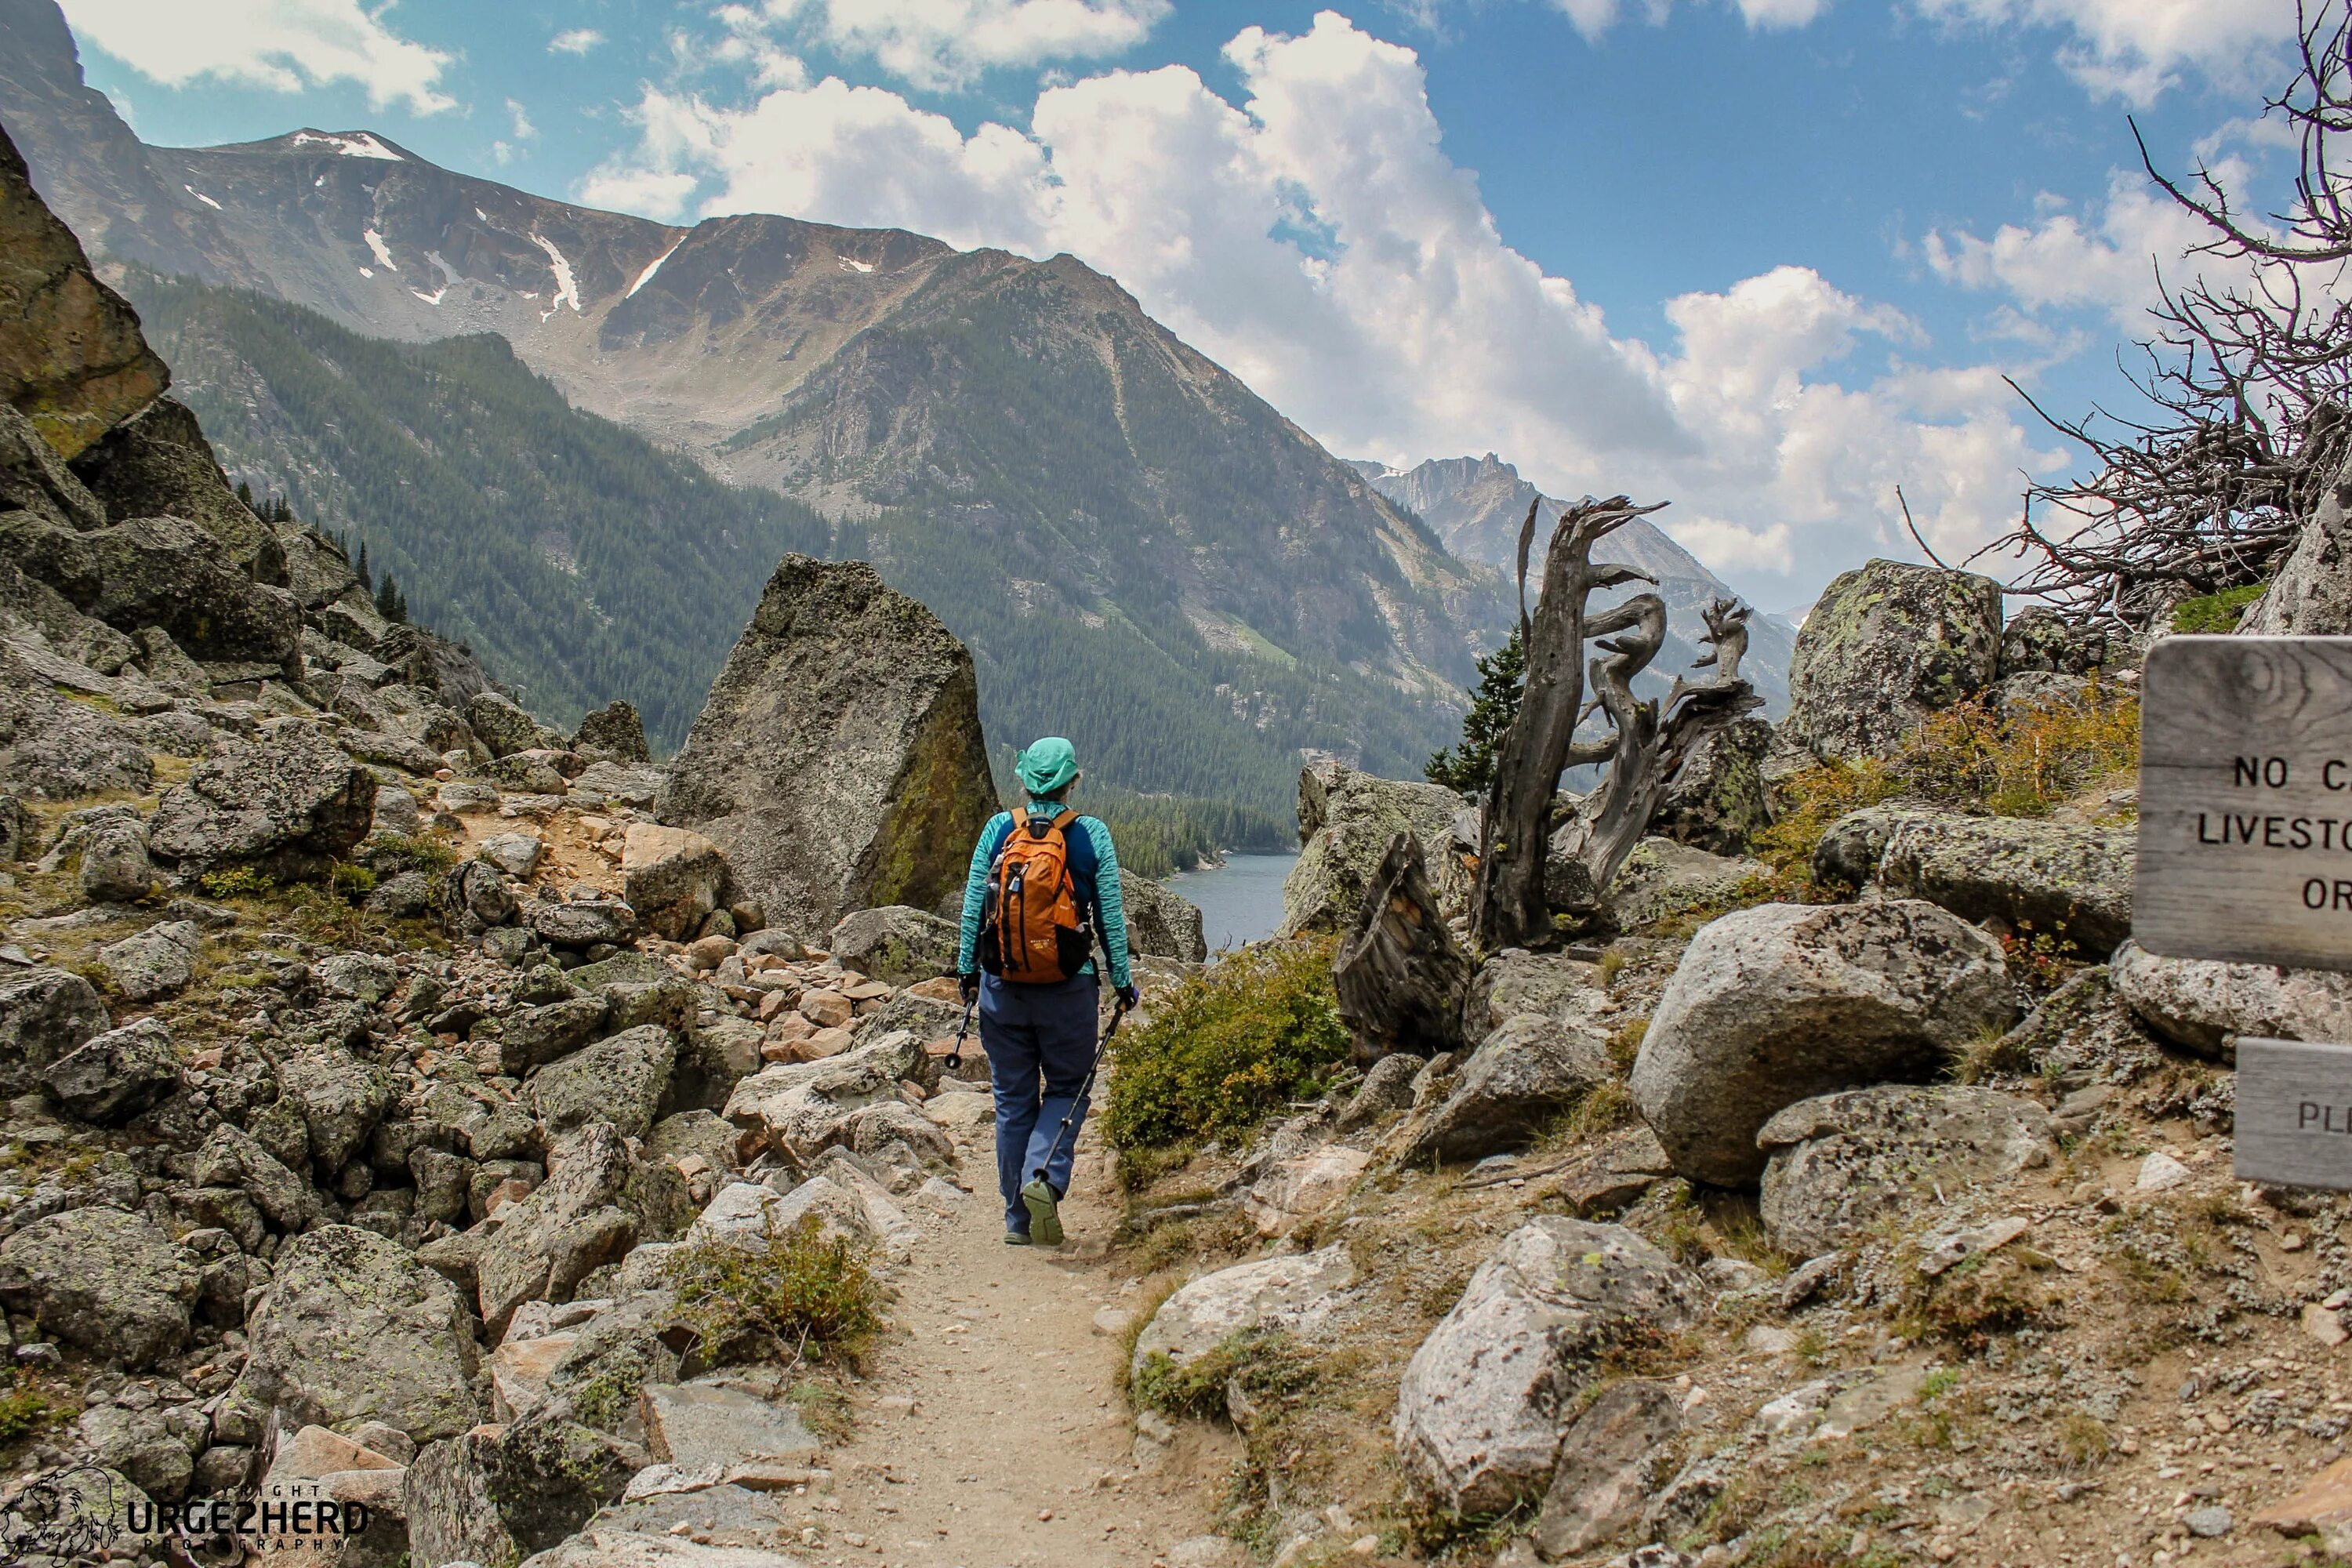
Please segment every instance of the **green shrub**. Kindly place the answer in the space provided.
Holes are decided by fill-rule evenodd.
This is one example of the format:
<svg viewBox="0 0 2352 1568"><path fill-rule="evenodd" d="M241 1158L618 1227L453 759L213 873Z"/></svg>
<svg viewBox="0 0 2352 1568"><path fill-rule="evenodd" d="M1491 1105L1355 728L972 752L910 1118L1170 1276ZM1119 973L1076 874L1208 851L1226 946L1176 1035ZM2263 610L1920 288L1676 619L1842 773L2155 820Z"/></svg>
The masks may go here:
<svg viewBox="0 0 2352 1568"><path fill-rule="evenodd" d="M826 1237L814 1215L804 1215L794 1227L753 1243L698 1242L682 1245L666 1261L667 1276L677 1297L673 1321L694 1333L713 1363L773 1358L792 1363L820 1361L833 1354L855 1365L883 1326L883 1289L869 1269L864 1252L843 1237Z"/></svg>
<svg viewBox="0 0 2352 1568"><path fill-rule="evenodd" d="M377 886L377 873L366 866L346 861L337 861L330 870L330 885L335 892L353 903L362 902Z"/></svg>
<svg viewBox="0 0 2352 1568"><path fill-rule="evenodd" d="M207 897L216 900L261 897L272 891L277 885L273 879L251 866L234 866L204 872L197 879L198 887Z"/></svg>
<svg viewBox="0 0 2352 1568"><path fill-rule="evenodd" d="M445 874L457 864L457 856L449 846L435 839L387 833L373 835L362 847L360 858L363 864L379 878L387 878L410 871L421 871L436 876Z"/></svg>
<svg viewBox="0 0 2352 1568"><path fill-rule="evenodd" d="M1201 1355L1180 1364L1163 1352L1152 1352L1136 1372L1130 1392L1134 1405L1174 1417L1208 1421L1225 1419L1229 1410L1228 1384L1237 1385L1250 1405L1288 1400L1312 1388L1317 1377L1313 1359L1280 1331L1253 1329L1237 1331Z"/></svg>
<svg viewBox="0 0 2352 1568"><path fill-rule="evenodd" d="M1339 1017L1331 974L1334 943L1328 939L1312 939L1251 949L1189 977L1171 994L1156 1002L1148 1022L1119 1040L1105 1121L1106 1136L1121 1152L1159 1147L1247 1131L1296 1098L1318 1094L1330 1072L1346 1058L1350 1037Z"/></svg>
<svg viewBox="0 0 2352 1568"><path fill-rule="evenodd" d="M2173 609L2171 630L2185 634L2227 634L2235 631L2246 610L2264 595L2266 584L2248 584L2183 601Z"/></svg>
<svg viewBox="0 0 2352 1568"><path fill-rule="evenodd" d="M52 1427L68 1414L31 1384L28 1376L19 1372L15 1387L0 1396L0 1452L9 1451Z"/></svg>

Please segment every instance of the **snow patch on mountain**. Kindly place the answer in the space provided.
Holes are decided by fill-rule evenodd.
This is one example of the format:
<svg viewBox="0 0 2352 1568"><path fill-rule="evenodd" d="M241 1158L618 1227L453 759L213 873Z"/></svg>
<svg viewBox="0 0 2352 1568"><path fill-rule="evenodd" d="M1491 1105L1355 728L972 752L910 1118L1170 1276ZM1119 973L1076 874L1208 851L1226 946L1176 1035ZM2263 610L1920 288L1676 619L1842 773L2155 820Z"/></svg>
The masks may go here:
<svg viewBox="0 0 2352 1568"><path fill-rule="evenodd" d="M570 263L556 245L534 231L529 237L549 256L555 281L554 304L541 318L544 321L567 302L576 314L583 311L573 273Z"/></svg>
<svg viewBox="0 0 2352 1568"><path fill-rule="evenodd" d="M683 243L687 236L682 235L657 257L641 272L625 293L624 299L632 297L644 287L658 271L662 266Z"/></svg>

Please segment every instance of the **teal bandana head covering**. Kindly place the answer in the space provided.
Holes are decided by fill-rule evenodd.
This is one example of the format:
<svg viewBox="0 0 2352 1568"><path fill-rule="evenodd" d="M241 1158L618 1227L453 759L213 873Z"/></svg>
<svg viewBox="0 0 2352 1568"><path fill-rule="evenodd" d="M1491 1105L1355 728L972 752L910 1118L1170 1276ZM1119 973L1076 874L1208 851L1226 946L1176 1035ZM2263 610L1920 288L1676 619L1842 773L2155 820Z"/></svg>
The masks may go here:
<svg viewBox="0 0 2352 1568"><path fill-rule="evenodd" d="M1079 773L1075 750L1068 741L1058 736L1039 739L1017 757L1014 770L1032 798L1046 798L1073 781Z"/></svg>

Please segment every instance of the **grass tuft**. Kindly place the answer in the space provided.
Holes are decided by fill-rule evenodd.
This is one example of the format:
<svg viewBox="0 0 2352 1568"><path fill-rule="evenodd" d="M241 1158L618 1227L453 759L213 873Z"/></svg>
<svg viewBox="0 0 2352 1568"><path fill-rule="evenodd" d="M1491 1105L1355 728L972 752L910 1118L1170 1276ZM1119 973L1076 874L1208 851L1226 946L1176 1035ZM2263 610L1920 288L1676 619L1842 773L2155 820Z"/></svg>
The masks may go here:
<svg viewBox="0 0 2352 1568"><path fill-rule="evenodd" d="M793 1364L836 1356L855 1367L883 1326L884 1289L871 1273L863 1250L841 1237L826 1237L814 1215L804 1215L793 1228L750 1244L710 1241L684 1244L666 1260L667 1276L678 1297L673 1321L694 1334L713 1363L773 1359Z"/></svg>

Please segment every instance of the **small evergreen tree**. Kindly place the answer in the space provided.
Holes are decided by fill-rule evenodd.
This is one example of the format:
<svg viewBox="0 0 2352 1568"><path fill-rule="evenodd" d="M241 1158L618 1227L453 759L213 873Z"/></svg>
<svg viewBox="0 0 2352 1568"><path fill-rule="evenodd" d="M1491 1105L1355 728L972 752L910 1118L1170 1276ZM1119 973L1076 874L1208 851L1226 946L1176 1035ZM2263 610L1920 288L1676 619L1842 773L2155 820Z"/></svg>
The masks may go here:
<svg viewBox="0 0 2352 1568"><path fill-rule="evenodd" d="M383 619L396 624L406 620L404 601L391 573L386 572L375 592L375 605L377 612Z"/></svg>
<svg viewBox="0 0 2352 1568"><path fill-rule="evenodd" d="M249 510L255 510L255 498L249 482L241 479L235 489L239 501Z"/></svg>
<svg viewBox="0 0 2352 1568"><path fill-rule="evenodd" d="M1526 661L1520 633L1515 628L1504 647L1475 660L1481 681L1471 694L1473 703L1465 720L1463 738L1458 747L1441 750L1429 758L1424 776L1475 801L1484 796L1494 779L1497 748L1518 712L1524 686Z"/></svg>
<svg viewBox="0 0 2352 1568"><path fill-rule="evenodd" d="M358 558L353 567L362 587L373 590L373 584L368 557L366 542L362 537L360 545Z"/></svg>

